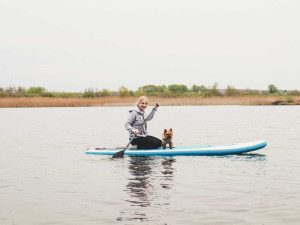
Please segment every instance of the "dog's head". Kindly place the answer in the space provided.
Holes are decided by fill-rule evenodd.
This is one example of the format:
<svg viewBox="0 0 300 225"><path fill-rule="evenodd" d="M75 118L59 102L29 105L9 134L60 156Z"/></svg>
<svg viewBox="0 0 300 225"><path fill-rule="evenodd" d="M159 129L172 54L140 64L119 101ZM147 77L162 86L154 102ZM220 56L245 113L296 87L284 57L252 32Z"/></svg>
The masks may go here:
<svg viewBox="0 0 300 225"><path fill-rule="evenodd" d="M166 130L165 128L164 133L163 135L165 140L169 140L172 139L173 135L173 132L171 127L169 130Z"/></svg>

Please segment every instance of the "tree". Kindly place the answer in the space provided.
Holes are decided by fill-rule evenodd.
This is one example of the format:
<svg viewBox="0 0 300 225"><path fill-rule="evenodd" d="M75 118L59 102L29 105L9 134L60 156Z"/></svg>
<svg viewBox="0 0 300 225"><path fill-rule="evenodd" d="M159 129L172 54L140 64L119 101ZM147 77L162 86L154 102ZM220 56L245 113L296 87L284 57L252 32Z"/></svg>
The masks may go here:
<svg viewBox="0 0 300 225"><path fill-rule="evenodd" d="M144 85L146 86L139 87L138 90L139 92L143 92L147 94L145 95L152 96L157 96L164 92L167 88L165 85L158 86L152 85Z"/></svg>
<svg viewBox="0 0 300 225"><path fill-rule="evenodd" d="M269 94L274 94L279 92L277 88L274 84L270 84L268 87L268 90Z"/></svg>
<svg viewBox="0 0 300 225"><path fill-rule="evenodd" d="M181 85L173 84L174 85L169 85L168 88L168 90L175 93L180 93L178 94L184 93L188 91L188 89L186 85L182 85L181 83Z"/></svg>
<svg viewBox="0 0 300 225"><path fill-rule="evenodd" d="M99 95L100 97L104 97L111 96L112 95L111 91L108 90L108 89L104 89L101 91L99 91Z"/></svg>
<svg viewBox="0 0 300 225"><path fill-rule="evenodd" d="M30 87L27 92L27 94L40 94L46 91L47 90L43 87Z"/></svg>
<svg viewBox="0 0 300 225"><path fill-rule="evenodd" d="M165 85L158 85L160 86L156 86L157 91L161 93L162 93L167 90L167 86Z"/></svg>
<svg viewBox="0 0 300 225"><path fill-rule="evenodd" d="M289 91L288 90L287 95L296 96L300 96L300 91L296 90L292 90L294 91Z"/></svg>
<svg viewBox="0 0 300 225"><path fill-rule="evenodd" d="M225 95L228 96L236 96L241 95L241 91L237 89L236 89L233 87L229 85L228 85L226 90L225 91Z"/></svg>
<svg viewBox="0 0 300 225"><path fill-rule="evenodd" d="M82 97L85 98L92 98L96 97L95 91L91 88L87 89L86 89Z"/></svg>
<svg viewBox="0 0 300 225"><path fill-rule="evenodd" d="M42 94L46 92L46 89L43 87L30 87L26 92L26 96L33 97L38 96L42 96Z"/></svg>
<svg viewBox="0 0 300 225"><path fill-rule="evenodd" d="M129 91L125 86L121 86L118 91L118 95L122 97L126 97L130 96L130 92Z"/></svg>
<svg viewBox="0 0 300 225"><path fill-rule="evenodd" d="M194 92L199 93L207 91L207 88L203 85L199 86L194 84L192 87L191 91Z"/></svg>
<svg viewBox="0 0 300 225"><path fill-rule="evenodd" d="M208 90L209 93L213 96L223 96L223 94L219 91L217 89L218 83L217 82L215 83L214 84L211 89Z"/></svg>
<svg viewBox="0 0 300 225"><path fill-rule="evenodd" d="M144 85L146 86L139 87L138 90L144 92L148 95L157 91L157 89L155 85Z"/></svg>

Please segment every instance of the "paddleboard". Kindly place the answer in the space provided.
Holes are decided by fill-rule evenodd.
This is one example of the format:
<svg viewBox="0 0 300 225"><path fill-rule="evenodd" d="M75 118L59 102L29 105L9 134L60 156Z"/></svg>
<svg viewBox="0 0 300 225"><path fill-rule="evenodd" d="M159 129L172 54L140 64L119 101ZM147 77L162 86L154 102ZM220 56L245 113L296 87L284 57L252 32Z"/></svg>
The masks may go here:
<svg viewBox="0 0 300 225"><path fill-rule="evenodd" d="M167 156L190 155L225 155L246 153L264 148L267 144L267 142L263 140L258 140L256 141L249 142L230 144L224 144L202 145L190 145L174 146L173 149L166 148L166 149L161 148L155 149L127 149L124 154L130 156ZM85 151L86 154L107 155L112 155L124 149L116 148L90 148Z"/></svg>

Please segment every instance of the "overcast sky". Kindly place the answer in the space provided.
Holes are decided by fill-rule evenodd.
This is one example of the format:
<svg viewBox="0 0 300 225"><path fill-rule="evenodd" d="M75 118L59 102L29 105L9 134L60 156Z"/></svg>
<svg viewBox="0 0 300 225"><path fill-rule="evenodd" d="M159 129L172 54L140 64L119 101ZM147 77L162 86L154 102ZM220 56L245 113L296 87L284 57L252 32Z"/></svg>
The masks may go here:
<svg viewBox="0 0 300 225"><path fill-rule="evenodd" d="M51 91L83 91L87 88L91 88L116 90L123 85L135 91L140 86L151 84L158 85L184 84L191 88L192 84L211 86L217 81L220 88L226 88L228 84L237 88L266 89L271 82L280 89L300 89L300 31L299 27L300 15L300 0L184 0L153 0L149 1L137 0L43 0L0 0L0 87L17 86L29 87L34 86L42 86Z"/></svg>

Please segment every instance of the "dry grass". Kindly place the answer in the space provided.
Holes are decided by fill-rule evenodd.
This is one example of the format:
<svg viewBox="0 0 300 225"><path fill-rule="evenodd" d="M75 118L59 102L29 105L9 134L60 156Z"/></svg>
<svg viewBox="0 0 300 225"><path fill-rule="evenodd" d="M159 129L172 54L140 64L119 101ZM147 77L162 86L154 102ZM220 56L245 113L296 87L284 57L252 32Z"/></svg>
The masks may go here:
<svg viewBox="0 0 300 225"><path fill-rule="evenodd" d="M118 97L86 98L55 98L37 97L32 98L0 98L0 107L4 108L13 107L79 107L102 106L130 106L134 105L137 100L137 97ZM293 97L292 101L286 102L283 97L269 96L241 96L237 97L211 97L207 98L199 97L185 97L172 98L150 97L149 98L151 102L150 105L152 105L156 102L158 102L162 105L166 106L199 105L270 105L278 103L283 104L300 104L300 97Z"/></svg>

